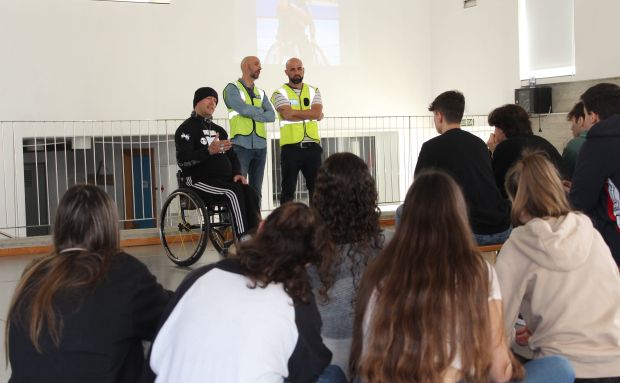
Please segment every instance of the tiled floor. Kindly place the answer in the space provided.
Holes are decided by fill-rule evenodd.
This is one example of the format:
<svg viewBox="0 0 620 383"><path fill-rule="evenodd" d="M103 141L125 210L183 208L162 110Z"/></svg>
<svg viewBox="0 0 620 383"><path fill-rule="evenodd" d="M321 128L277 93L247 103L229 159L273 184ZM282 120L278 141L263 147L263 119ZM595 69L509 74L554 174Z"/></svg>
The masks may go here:
<svg viewBox="0 0 620 383"><path fill-rule="evenodd" d="M165 288L173 290L177 287L185 276L192 269L219 260L220 256L215 252L210 243L207 249L199 261L190 268L182 268L175 265L166 257L163 247L159 245L155 246L131 247L126 249L127 252L137 257L148 266L151 271ZM26 265L38 256L26 255L24 256L6 256L0 257L0 371L0 382L7 382L10 375L10 371L5 364L4 333L8 308L15 288Z"/></svg>

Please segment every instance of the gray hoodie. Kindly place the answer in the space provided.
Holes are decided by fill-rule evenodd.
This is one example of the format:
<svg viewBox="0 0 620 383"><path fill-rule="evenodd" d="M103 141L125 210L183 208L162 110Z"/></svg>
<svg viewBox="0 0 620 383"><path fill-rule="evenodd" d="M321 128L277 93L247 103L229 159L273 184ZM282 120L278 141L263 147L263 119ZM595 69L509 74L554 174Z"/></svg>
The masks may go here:
<svg viewBox="0 0 620 383"><path fill-rule="evenodd" d="M578 378L620 377L620 274L608 247L587 216L579 213L570 213L559 218L533 219L524 225L514 229L498 256L496 267L505 307L505 331L510 335L520 311L533 335L529 340L529 346L537 357L549 355L563 355L571 361Z"/></svg>

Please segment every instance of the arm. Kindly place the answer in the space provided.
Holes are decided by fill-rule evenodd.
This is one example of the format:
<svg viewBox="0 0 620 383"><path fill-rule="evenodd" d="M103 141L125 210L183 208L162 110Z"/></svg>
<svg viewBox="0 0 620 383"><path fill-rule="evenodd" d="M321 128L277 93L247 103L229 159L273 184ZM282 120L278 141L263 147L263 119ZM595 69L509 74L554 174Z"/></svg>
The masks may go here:
<svg viewBox="0 0 620 383"><path fill-rule="evenodd" d="M228 156L232 166L233 179L236 181L235 177L241 174L240 167L240 163L236 154L233 147L231 145L231 147L226 153L227 157ZM242 181L242 183L246 183L244 182Z"/></svg>
<svg viewBox="0 0 620 383"><path fill-rule="evenodd" d="M417 161L416 166L414 172L414 177L420 173L418 172L420 172L430 165L430 151L428 147L427 143L424 143L421 148Z"/></svg>
<svg viewBox="0 0 620 383"><path fill-rule="evenodd" d="M504 323L504 329L506 336L513 338L513 331L522 303L525 298L526 292L530 277L526 274L525 267L526 267L524 257L515 248L510 239L502 246L501 255L497 259L495 267L504 305L503 315Z"/></svg>
<svg viewBox="0 0 620 383"><path fill-rule="evenodd" d="M143 263L132 257L132 261L136 263L136 269L134 275L135 283L132 300L135 333L143 340L153 340L162 315L173 292L164 289L146 267Z"/></svg>
<svg viewBox="0 0 620 383"><path fill-rule="evenodd" d="M496 183L503 196L506 196L506 192L504 186L505 178L508 171L520 154L520 149L508 140L507 140L500 143L493 152L492 161L492 165Z"/></svg>
<svg viewBox="0 0 620 383"><path fill-rule="evenodd" d="M506 340L502 326L502 301L493 299L489 301L489 311L491 328L492 334L491 338L492 342L492 361L489 373L492 382L507 382L511 380L521 380L523 377L523 368L516 360L507 345Z"/></svg>
<svg viewBox="0 0 620 383"><path fill-rule="evenodd" d="M245 103L241 98L239 90L234 84L230 83L226 87L224 93L224 100L227 107L231 108L240 114L240 115L254 119L258 116L262 115L265 111L261 108L251 105Z"/></svg>
<svg viewBox="0 0 620 383"><path fill-rule="evenodd" d="M322 110L323 108L321 104L313 104L310 110L293 110L290 105L286 105L282 106L277 109L284 119L291 121L316 120L321 120L323 115Z"/></svg>
<svg viewBox="0 0 620 383"><path fill-rule="evenodd" d="M218 125L213 124L214 128L218 133L218 139L225 145L223 150L225 154L228 158L231 164L233 177L241 174L240 169L240 163L232 145L231 141L228 138L228 134L223 128Z"/></svg>
<svg viewBox="0 0 620 383"><path fill-rule="evenodd" d="M266 95L263 96L262 108L264 111L262 114L258 115L254 118L256 121L263 122L274 122L275 120L275 112L271 103Z"/></svg>
<svg viewBox="0 0 620 383"><path fill-rule="evenodd" d="M177 161L179 166L183 169L199 163L207 159L210 154L207 147L199 146L195 145L196 141L201 139L200 138L189 126L182 124L177 130L175 134L175 144ZM198 150L194 148L198 146Z"/></svg>
<svg viewBox="0 0 620 383"><path fill-rule="evenodd" d="M570 201L574 208L588 213L595 209L597 205L600 192L606 180L606 171L605 166L606 162L603 157L605 151L598 148L590 140L586 140L582 147L577 159L573 176L571 188L569 195Z"/></svg>
<svg viewBox="0 0 620 383"><path fill-rule="evenodd" d="M321 317L313 298L312 301L308 303L295 302L295 324L297 328L298 336L297 342L295 348L288 361L288 369L289 374L288 378L291 382L306 383L316 382L319 376L330 363L332 358L332 354L328 348L324 345L321 335Z"/></svg>

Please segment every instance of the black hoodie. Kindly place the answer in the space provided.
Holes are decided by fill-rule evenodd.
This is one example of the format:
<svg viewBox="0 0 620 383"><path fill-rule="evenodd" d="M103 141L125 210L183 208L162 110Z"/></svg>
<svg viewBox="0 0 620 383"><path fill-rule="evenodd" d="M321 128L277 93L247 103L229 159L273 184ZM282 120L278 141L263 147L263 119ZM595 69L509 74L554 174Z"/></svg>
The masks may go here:
<svg viewBox="0 0 620 383"><path fill-rule="evenodd" d="M610 248L616 263L620 265L620 115L616 114L592 126L588 133L577 160L570 193L570 200L574 207L588 214Z"/></svg>

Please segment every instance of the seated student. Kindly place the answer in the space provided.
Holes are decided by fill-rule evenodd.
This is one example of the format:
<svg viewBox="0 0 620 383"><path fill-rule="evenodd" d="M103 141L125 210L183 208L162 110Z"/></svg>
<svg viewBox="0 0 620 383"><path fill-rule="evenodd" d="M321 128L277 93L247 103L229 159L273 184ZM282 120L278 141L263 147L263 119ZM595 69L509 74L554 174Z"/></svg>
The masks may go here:
<svg viewBox="0 0 620 383"><path fill-rule="evenodd" d="M345 382L344 373L336 366L329 366L332 356L321 340L321 320L312 292L306 266L318 264L324 251L329 251L322 226L317 223L309 207L300 203L288 203L277 208L260 225L256 236L239 247L237 256L197 269L182 282L166 312L164 321L153 344L149 360L150 372L147 381L168 382L222 382L231 383L252 382L271 383L287 381L298 383L317 382Z"/></svg>
<svg viewBox="0 0 620 383"><path fill-rule="evenodd" d="M415 176L426 169L437 169L445 171L452 176L462 189L468 208L469 221L478 245L485 245L503 243L510 233L510 208L507 199L503 197L494 181L493 170L489 156L488 150L483 140L469 132L461 129L461 121L465 107L465 98L459 91L446 91L435 98L428 109L433 112L433 118L436 129L440 135L424 143L420 151L415 170ZM397 220L400 221L400 211L397 211Z"/></svg>
<svg viewBox="0 0 620 383"><path fill-rule="evenodd" d="M465 201L457 183L444 172L428 171L422 173L416 178L405 199L403 219L393 238L376 260L371 263L363 276L356 311L353 342L350 361L351 374L364 383L377 382L503 382L523 378L522 366L513 357L506 344L502 328L502 299L494 268L484 260L475 245L468 222ZM572 382L573 376L569 363L561 357L551 357L527 365L528 381L541 382Z"/></svg>
<svg viewBox="0 0 620 383"><path fill-rule="evenodd" d="M587 215L571 212L558 174L544 154L535 153L527 155L510 170L506 179L506 189L513 203L512 218L515 229L502 248L496 266L502 293L505 298L505 331L511 335L519 310L525 320L527 326L519 330L517 340L519 344L530 346L536 358L548 355L563 355L571 361L578 381L589 381L593 378L613 378L604 382L620 382L620 275L609 249Z"/></svg>
<svg viewBox="0 0 620 383"><path fill-rule="evenodd" d="M570 189L569 197L573 207L582 211L589 216L609 247L616 262L620 266L620 149L620 92L620 85L608 83L600 83L591 87L581 95L581 99L584 104L585 123L589 130L577 162Z"/></svg>
<svg viewBox="0 0 620 383"><path fill-rule="evenodd" d="M354 306L357 289L363 273L369 261L375 258L386 242L391 237L391 233L384 233L379 224L380 213L377 201L378 196L375 183L365 162L353 153L337 153L330 156L319 169L316 177L313 203L313 207L326 225L329 238L338 246L332 257L324 257L319 270L327 284L321 284L314 268L311 274L315 295L319 297L319 309L323 323L322 332L323 340L334 356L333 363L346 370L348 366L348 360L352 334Z"/></svg>
<svg viewBox="0 0 620 383"><path fill-rule="evenodd" d="M586 138L589 128L585 123L585 115L583 102L578 102L567 115L567 119L571 124L571 130L573 137L567 144L562 154L565 178L570 180L574 172L576 161L579 153L583 144L586 140Z"/></svg>
<svg viewBox="0 0 620 383"><path fill-rule="evenodd" d="M560 172L563 168L562 163L562 157L556 148L544 138L533 134L531 123L528 113L519 105L512 104L508 104L495 109L488 115L488 121L489 125L495 127L495 131L491 134L487 143L489 149L492 154L492 164L496 183L503 196L507 197L504 187L504 182L507 172L521 156L523 150L538 150L546 152L553 163Z"/></svg>
<svg viewBox="0 0 620 383"><path fill-rule="evenodd" d="M119 218L116 205L104 191L92 185L77 185L68 189L59 203L53 227L53 253L36 260L26 269L17 287L9 310L7 323L8 341L8 354L12 371L10 382L135 382L139 380L144 364L143 340L152 340L159 321L170 295L140 261L120 250Z"/></svg>

